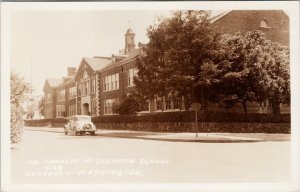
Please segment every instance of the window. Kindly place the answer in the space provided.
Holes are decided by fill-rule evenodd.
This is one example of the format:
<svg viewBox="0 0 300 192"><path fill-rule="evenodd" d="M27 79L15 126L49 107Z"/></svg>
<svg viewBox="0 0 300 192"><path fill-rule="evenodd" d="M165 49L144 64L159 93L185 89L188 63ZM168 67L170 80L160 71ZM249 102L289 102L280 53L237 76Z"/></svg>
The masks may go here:
<svg viewBox="0 0 300 192"><path fill-rule="evenodd" d="M141 104L141 109L139 110L144 111L150 111L150 109L149 105L150 105L149 101L149 100L142 103Z"/></svg>
<svg viewBox="0 0 300 192"><path fill-rule="evenodd" d="M78 96L81 96L81 91L82 93L81 89L82 91L82 84L78 84L77 93Z"/></svg>
<svg viewBox="0 0 300 192"><path fill-rule="evenodd" d="M56 105L56 117L64 117L65 115L65 106L63 105Z"/></svg>
<svg viewBox="0 0 300 192"><path fill-rule="evenodd" d="M89 95L90 93L90 81L88 80L83 82L79 84L78 85L78 96L82 96Z"/></svg>
<svg viewBox="0 0 300 192"><path fill-rule="evenodd" d="M265 20L261 20L260 25L261 28L271 28L268 26L268 22Z"/></svg>
<svg viewBox="0 0 300 192"><path fill-rule="evenodd" d="M57 101L64 101L65 99L65 90L63 89L64 90L59 90L57 94Z"/></svg>
<svg viewBox="0 0 300 192"><path fill-rule="evenodd" d="M165 101L165 109L168 110L172 109L171 102L172 101L171 98L166 98Z"/></svg>
<svg viewBox="0 0 300 192"><path fill-rule="evenodd" d="M89 95L90 93L90 81L87 81L84 83L85 87L85 95Z"/></svg>
<svg viewBox="0 0 300 192"><path fill-rule="evenodd" d="M46 103L51 103L52 97L51 99L51 95L52 94L48 93L46 95Z"/></svg>
<svg viewBox="0 0 300 192"><path fill-rule="evenodd" d="M83 79L85 79L89 77L87 71L84 71L83 75Z"/></svg>
<svg viewBox="0 0 300 192"><path fill-rule="evenodd" d="M173 101L173 108L176 109L180 109L181 108L180 105L181 105L180 98L174 98Z"/></svg>
<svg viewBox="0 0 300 192"><path fill-rule="evenodd" d="M115 99L106 99L104 103L104 114L113 114L113 106L114 108L117 104L118 106L119 101L118 98L113 98Z"/></svg>
<svg viewBox="0 0 300 192"><path fill-rule="evenodd" d="M77 115L76 114L76 105L69 105L69 116Z"/></svg>
<svg viewBox="0 0 300 192"><path fill-rule="evenodd" d="M91 102L91 114L92 116L96 116L97 105L96 100L94 97Z"/></svg>
<svg viewBox="0 0 300 192"><path fill-rule="evenodd" d="M69 99L70 99L76 98L76 86L72 86L74 87L70 87L69 90Z"/></svg>
<svg viewBox="0 0 300 192"><path fill-rule="evenodd" d="M91 93L95 93L96 89L95 91L96 85L95 87L96 83L94 77L91 81Z"/></svg>
<svg viewBox="0 0 300 192"><path fill-rule="evenodd" d="M155 104L155 110L163 110L163 102L161 98L157 98Z"/></svg>
<svg viewBox="0 0 300 192"><path fill-rule="evenodd" d="M128 86L134 86L134 77L138 76L137 75L137 71L138 72L137 68L133 67L135 68L130 68L128 71Z"/></svg>
<svg viewBox="0 0 300 192"><path fill-rule="evenodd" d="M77 101L77 114L81 114L81 101Z"/></svg>
<svg viewBox="0 0 300 192"><path fill-rule="evenodd" d="M119 73L114 74L110 75L109 75L105 77L104 78L104 91L109 91L119 89Z"/></svg>

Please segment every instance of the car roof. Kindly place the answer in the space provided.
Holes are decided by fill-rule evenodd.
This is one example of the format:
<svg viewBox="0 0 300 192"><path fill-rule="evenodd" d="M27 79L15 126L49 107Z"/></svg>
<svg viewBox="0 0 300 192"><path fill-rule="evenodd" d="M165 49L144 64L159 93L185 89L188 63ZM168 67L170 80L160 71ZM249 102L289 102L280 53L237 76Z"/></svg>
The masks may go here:
<svg viewBox="0 0 300 192"><path fill-rule="evenodd" d="M85 115L75 115L72 117L89 117L91 116Z"/></svg>

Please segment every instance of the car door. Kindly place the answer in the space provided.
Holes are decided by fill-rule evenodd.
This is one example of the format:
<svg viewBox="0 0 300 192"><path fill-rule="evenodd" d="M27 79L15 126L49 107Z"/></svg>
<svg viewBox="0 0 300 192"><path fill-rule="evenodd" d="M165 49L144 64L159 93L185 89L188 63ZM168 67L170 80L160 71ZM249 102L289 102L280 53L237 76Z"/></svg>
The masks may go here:
<svg viewBox="0 0 300 192"><path fill-rule="evenodd" d="M72 117L72 119L70 121L70 130L74 131L75 126L74 117Z"/></svg>

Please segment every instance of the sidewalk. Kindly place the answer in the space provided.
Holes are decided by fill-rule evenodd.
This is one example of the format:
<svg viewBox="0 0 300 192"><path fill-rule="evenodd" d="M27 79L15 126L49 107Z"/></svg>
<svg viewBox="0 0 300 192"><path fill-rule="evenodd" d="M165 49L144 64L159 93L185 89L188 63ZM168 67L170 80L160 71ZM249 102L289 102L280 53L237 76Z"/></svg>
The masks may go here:
<svg viewBox="0 0 300 192"><path fill-rule="evenodd" d="M129 138L149 140L167 141L190 142L206 142L215 143L246 142L252 142L275 141L290 141L290 134L279 134L257 133L198 133L198 137L196 137L196 133L182 133L148 132L137 131L121 130L102 130L97 129L95 137L110 137L125 138ZM60 133L64 133L63 128L39 127L25 127L25 130L34 131L40 131Z"/></svg>

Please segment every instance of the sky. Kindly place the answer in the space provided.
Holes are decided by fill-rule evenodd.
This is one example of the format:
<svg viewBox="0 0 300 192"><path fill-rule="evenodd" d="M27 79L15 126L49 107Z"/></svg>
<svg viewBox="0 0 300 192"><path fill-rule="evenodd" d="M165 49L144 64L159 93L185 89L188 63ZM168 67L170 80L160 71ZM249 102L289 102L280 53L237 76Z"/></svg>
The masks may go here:
<svg viewBox="0 0 300 192"><path fill-rule="evenodd" d="M149 25L153 24L157 16L166 17L171 13L167 11L14 11L11 16L10 26L11 62L11 70L19 73L33 86L35 95L43 95L42 91L46 78L60 78L67 75L67 67L78 67L82 57L105 56L109 57L113 54L118 54L120 49L124 49L125 43L125 33L130 26L136 35L135 40L136 45L140 42L147 43L148 39L146 34L146 30Z"/></svg>
<svg viewBox="0 0 300 192"><path fill-rule="evenodd" d="M148 43L147 32L147 28L156 21L156 17L169 17L172 13L166 10L154 11L104 11L40 11L36 11L13 11L11 15L10 28L11 62L11 70L19 73L27 81L31 83L34 89L33 95L43 95L42 89L47 78L61 78L67 75L67 67L78 67L83 57L105 56L109 57L113 54L118 54L120 50L125 48L125 33L130 26L135 34L135 43L137 47L139 42ZM213 10L211 16L224 12Z"/></svg>

